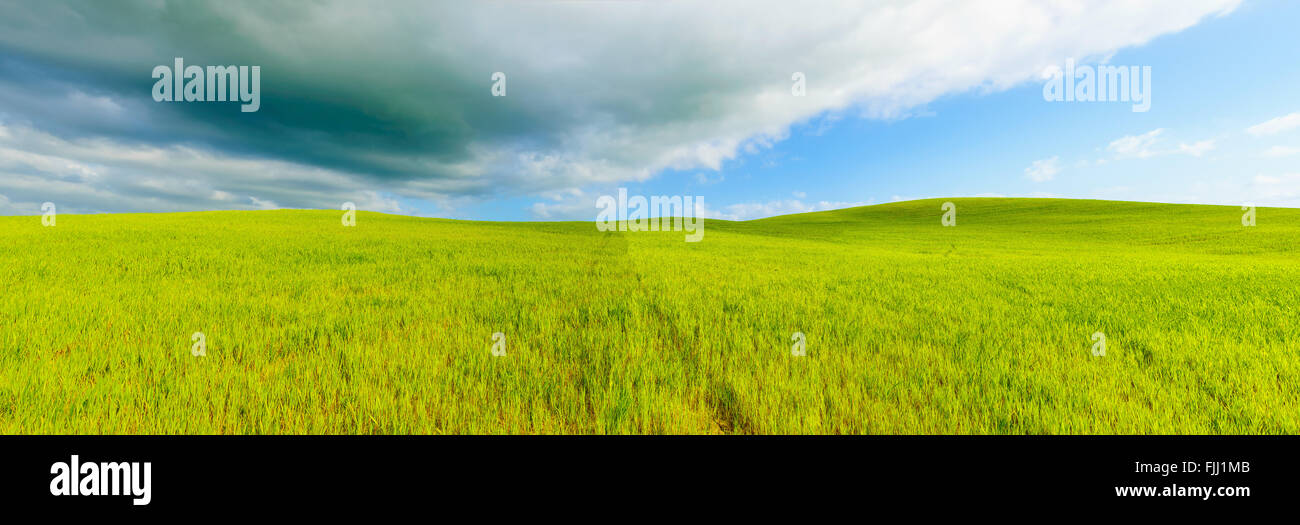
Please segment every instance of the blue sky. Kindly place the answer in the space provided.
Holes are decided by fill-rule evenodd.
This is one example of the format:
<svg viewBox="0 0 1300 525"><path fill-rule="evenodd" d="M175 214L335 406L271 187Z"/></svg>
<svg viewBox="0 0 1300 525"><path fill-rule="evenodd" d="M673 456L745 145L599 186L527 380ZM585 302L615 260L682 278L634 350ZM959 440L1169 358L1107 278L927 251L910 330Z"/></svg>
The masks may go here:
<svg viewBox="0 0 1300 525"><path fill-rule="evenodd" d="M737 219L929 197L1031 196L1300 207L1300 124L1300 65L1295 61L1300 3L1276 0L1083 1L1077 10L1064 4L918 0L894 7L849 2L836 9L801 9L777 3L753 14L723 3L624 4L396 2L390 13L375 13L341 1L316 4L234 3L200 14L190 4L127 2L111 7L76 1L0 7L0 185L0 214L38 213L40 202L52 201L71 213L334 207L347 200L374 211L483 220L593 220L596 198L625 186L633 194L703 196L710 217ZM261 110L249 114L216 103L170 104L151 101L149 70L175 56L200 64L260 64L265 75ZM1151 110L1133 113L1129 102L1045 102L1039 71L1066 61L1151 67ZM488 76L499 69L510 75L508 97L490 97ZM791 71L807 72L807 98L788 93Z"/></svg>
<svg viewBox="0 0 1300 525"><path fill-rule="evenodd" d="M1260 176L1277 178L1300 173L1300 153L1271 157L1265 152L1276 146L1300 149L1300 129L1256 138L1246 128L1300 110L1300 41L1300 3L1280 1L1248 2L1228 16L1211 18L1194 27L1115 53L1109 64L1152 66L1152 106L1148 112L1133 112L1130 104L1118 102L1075 103L1043 101L1041 81L994 93L967 92L944 97L915 111L920 117L883 120L851 116L828 122L824 116L796 127L790 137L767 150L728 162L721 171L668 171L648 183L628 185L632 193L705 195L715 207L748 203L769 204L773 210L796 211L799 207L786 201L871 204L930 197L993 195L1015 197L1035 196L1171 202L1235 204L1248 200L1271 205L1300 206L1300 188L1294 182L1277 198L1243 187L1238 194L1219 191L1221 186L1249 186ZM1138 136L1160 129L1151 157L1122 156L1107 149L1110 143L1126 136ZM1059 171L1050 181L1034 182L1023 173L1034 161L1058 157ZM1190 145L1212 139L1214 148L1197 156L1175 152L1181 143Z"/></svg>

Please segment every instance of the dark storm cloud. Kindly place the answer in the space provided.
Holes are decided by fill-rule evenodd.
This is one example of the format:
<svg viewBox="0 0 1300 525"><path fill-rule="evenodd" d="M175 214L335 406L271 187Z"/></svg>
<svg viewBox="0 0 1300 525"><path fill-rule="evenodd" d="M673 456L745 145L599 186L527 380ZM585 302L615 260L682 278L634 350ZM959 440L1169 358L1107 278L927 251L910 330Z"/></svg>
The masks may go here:
<svg viewBox="0 0 1300 525"><path fill-rule="evenodd" d="M718 169L725 160L783 139L791 125L828 111L853 111L870 116L894 116L944 94L976 88L1004 88L1026 80L1062 57L1106 53L1194 23L1206 14L1234 7L1236 0L1169 0L1138 6L1118 1L1095 1L1088 11L1030 1L1009 8L1021 18L970 24L989 8L978 2L927 0L908 2L818 4L731 2L606 3L270 1L88 1L0 2L0 190L12 212L49 198L71 201L75 210L112 211L276 206L333 208L343 199L374 209L397 211L393 195L451 204L459 199L552 194L582 195L581 188L645 179L664 169ZM187 65L261 67L261 110L244 114L236 103L155 103L151 70L180 56ZM790 80L793 71L807 72L810 84L807 97L791 97ZM491 75L506 72L508 96L492 97ZM81 164L80 176L60 166Z"/></svg>
<svg viewBox="0 0 1300 525"><path fill-rule="evenodd" d="M486 89L488 70L475 82L443 64L422 61L395 48L377 48L360 33L312 32L310 13L262 2L262 25L250 23L251 13L200 2L75 2L66 4L36 3L23 6L27 16L15 16L11 5L0 18L8 21L3 44L5 83L18 89L60 96L75 91L107 97L132 107L132 126L123 130L114 122L88 122L83 115L63 113L57 104L13 106L15 120L26 118L64 136L112 134L157 144L197 142L227 151L271 156L383 176L416 176L404 167L366 159L379 155L420 155L446 162L464 161L473 130L511 135L501 114L509 101L492 103ZM172 65L174 57L183 57L188 65L260 65L262 107L257 113L241 113L228 104L154 103L150 71L158 64ZM509 122L527 127L528 112L515 110Z"/></svg>

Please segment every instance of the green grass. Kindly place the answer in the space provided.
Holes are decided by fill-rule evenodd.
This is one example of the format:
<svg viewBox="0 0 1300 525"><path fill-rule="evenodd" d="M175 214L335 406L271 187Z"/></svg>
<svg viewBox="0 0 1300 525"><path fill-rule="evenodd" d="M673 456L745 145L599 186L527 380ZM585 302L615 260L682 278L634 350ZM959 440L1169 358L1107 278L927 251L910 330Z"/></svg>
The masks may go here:
<svg viewBox="0 0 1300 525"><path fill-rule="evenodd" d="M342 228L337 210L59 216L56 227L41 227L39 217L0 217L0 433L1300 433L1300 210L1260 208L1256 228L1242 227L1240 207L1029 199L950 199L958 205L958 226L940 227L940 200L916 201L737 223L707 221L703 243L685 243L683 232L599 233L591 223L485 223L360 214L356 228ZM807 356L791 356L792 332L807 335ZM192 333L206 334L207 357L190 355ZM494 331L507 334L507 356L490 355ZM1106 333L1107 356L1093 357L1091 335Z"/></svg>

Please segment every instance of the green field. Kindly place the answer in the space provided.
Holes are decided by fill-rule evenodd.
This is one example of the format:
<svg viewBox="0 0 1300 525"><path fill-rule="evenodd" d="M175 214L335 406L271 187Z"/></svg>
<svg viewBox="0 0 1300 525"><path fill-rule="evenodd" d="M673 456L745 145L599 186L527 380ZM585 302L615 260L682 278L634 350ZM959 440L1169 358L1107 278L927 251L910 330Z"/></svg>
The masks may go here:
<svg viewBox="0 0 1300 525"><path fill-rule="evenodd" d="M743 222L706 221L703 242L685 243L682 232L601 233L590 223L490 223L359 213L356 227L342 227L338 210L58 216L55 227L42 227L39 216L0 218L0 433L960 433L1300 433L1300 210L1260 208L1256 227L1242 227L1240 207L1038 199L951 199L959 207L956 227L940 226L940 200L914 201ZM792 332L806 333L806 356L791 356ZM492 356L493 332L506 334L506 356ZM1091 335L1106 334L1106 356L1093 356ZM206 337L206 356L190 355L195 331Z"/></svg>

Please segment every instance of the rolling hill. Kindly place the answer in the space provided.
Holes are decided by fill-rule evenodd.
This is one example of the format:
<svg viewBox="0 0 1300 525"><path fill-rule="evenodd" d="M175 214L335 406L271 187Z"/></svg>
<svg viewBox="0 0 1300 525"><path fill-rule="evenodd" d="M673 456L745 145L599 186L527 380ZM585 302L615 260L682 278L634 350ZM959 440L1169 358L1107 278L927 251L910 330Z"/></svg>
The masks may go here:
<svg viewBox="0 0 1300 525"><path fill-rule="evenodd" d="M361 212L354 227L342 227L338 210L58 216L57 226L43 227L38 217L0 217L0 433L977 433L1298 433L1300 421L1300 209L1259 208L1254 227L1244 227L1240 207L1072 200L956 198L905 202L742 222L707 220L703 242L684 243L681 232L598 232L591 223L498 223L416 218ZM956 226L940 225L944 201L957 204ZM796 331L804 334L805 356L792 355ZM1094 355L1096 333L1105 334L1105 355ZM504 335L504 356L493 355L496 333ZM193 355L201 332L204 355Z"/></svg>

